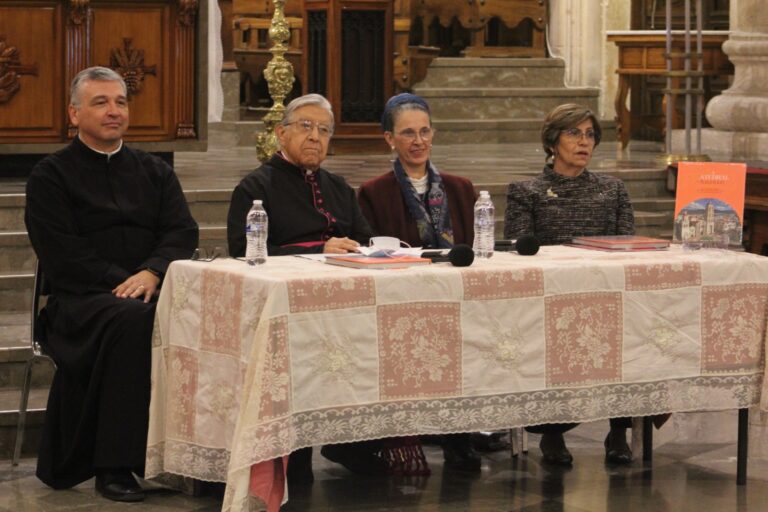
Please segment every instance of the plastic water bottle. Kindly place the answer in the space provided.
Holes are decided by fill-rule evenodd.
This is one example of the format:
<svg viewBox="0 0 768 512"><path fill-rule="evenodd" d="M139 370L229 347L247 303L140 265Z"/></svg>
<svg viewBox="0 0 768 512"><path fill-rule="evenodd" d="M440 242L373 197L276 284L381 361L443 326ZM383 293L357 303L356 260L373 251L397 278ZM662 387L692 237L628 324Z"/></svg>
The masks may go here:
<svg viewBox="0 0 768 512"><path fill-rule="evenodd" d="M488 191L480 191L480 195L474 207L474 239L473 250L476 257L486 259L492 257L494 250L494 231L495 225L494 206Z"/></svg>
<svg viewBox="0 0 768 512"><path fill-rule="evenodd" d="M262 204L262 200L254 200L252 208L249 211L246 218L246 252L245 256L246 260L249 265L257 265L265 263L267 258L268 216Z"/></svg>

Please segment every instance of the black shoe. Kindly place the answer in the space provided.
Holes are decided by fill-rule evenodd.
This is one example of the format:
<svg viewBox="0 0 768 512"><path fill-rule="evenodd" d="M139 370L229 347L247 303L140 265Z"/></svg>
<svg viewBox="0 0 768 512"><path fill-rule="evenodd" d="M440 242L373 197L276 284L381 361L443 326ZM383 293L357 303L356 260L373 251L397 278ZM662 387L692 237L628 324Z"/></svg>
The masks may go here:
<svg viewBox="0 0 768 512"><path fill-rule="evenodd" d="M353 473L361 475L374 476L386 475L388 471L386 463L372 451L368 449L366 443L353 443L347 444L324 445L321 449L321 455L333 462L340 464Z"/></svg>
<svg viewBox="0 0 768 512"><path fill-rule="evenodd" d="M493 452L511 450L511 444L505 438L507 432L492 432L488 433L482 432L479 432L470 434L473 448L479 452Z"/></svg>
<svg viewBox="0 0 768 512"><path fill-rule="evenodd" d="M128 502L136 502L145 500L145 494L129 470L102 470L97 474L95 484L96 491L104 497L113 501Z"/></svg>
<svg viewBox="0 0 768 512"><path fill-rule="evenodd" d="M546 464L557 466L568 467L572 465L573 458L565 444L562 433L546 433L542 435L540 443L540 448L542 452L542 462Z"/></svg>
<svg viewBox="0 0 768 512"><path fill-rule="evenodd" d="M289 484L308 484L313 483L314 477L312 467L312 446L294 451L290 454L287 469L287 479Z"/></svg>
<svg viewBox="0 0 768 512"><path fill-rule="evenodd" d="M471 473L478 473L481 469L481 459L478 453L472 448L469 434L453 434L451 435L446 435L443 444L443 450L445 466L455 470Z"/></svg>
<svg viewBox="0 0 768 512"><path fill-rule="evenodd" d="M633 455L631 450L625 439L620 439L620 442L610 443L611 435L609 432L604 442L605 450L605 463L609 464L624 465L631 464L633 460Z"/></svg>

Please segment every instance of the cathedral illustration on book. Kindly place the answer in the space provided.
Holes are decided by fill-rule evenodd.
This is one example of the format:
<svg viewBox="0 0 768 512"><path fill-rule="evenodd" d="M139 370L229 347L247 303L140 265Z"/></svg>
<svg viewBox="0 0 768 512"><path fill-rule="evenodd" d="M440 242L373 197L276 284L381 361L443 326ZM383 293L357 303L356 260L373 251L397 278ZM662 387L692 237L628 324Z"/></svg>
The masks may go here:
<svg viewBox="0 0 768 512"><path fill-rule="evenodd" d="M713 198L703 198L689 204L681 210L675 221L675 239L685 242L699 241L706 242L722 242L729 245L740 244L742 237L742 225L738 215L731 206L720 200Z"/></svg>

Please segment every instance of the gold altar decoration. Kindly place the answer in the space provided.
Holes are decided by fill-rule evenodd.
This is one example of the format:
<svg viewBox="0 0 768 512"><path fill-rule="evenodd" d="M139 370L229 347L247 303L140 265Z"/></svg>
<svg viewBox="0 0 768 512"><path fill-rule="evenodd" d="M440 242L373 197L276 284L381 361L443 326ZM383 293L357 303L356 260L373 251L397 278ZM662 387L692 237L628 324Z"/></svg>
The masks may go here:
<svg viewBox="0 0 768 512"><path fill-rule="evenodd" d="M282 120L284 116L285 106L283 102L292 89L295 78L292 64L283 57L289 48L286 44L290 37L290 30L284 14L284 8L286 0L274 0L275 9L269 32L269 38L274 44L270 51L273 56L264 71L264 76L267 82L270 95L273 100L273 105L262 120L264 124L264 131L256 135L257 156L261 162L266 162L278 149L278 143L274 129Z"/></svg>

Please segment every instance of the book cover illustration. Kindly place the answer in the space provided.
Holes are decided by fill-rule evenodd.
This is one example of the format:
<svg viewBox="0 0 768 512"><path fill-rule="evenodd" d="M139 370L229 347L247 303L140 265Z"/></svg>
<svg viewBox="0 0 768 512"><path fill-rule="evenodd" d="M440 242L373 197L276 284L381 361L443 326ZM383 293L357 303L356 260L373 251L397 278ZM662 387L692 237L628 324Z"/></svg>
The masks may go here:
<svg viewBox="0 0 768 512"><path fill-rule="evenodd" d="M738 163L693 162L679 162L673 240L677 242L705 247L741 247L746 176L746 164Z"/></svg>

